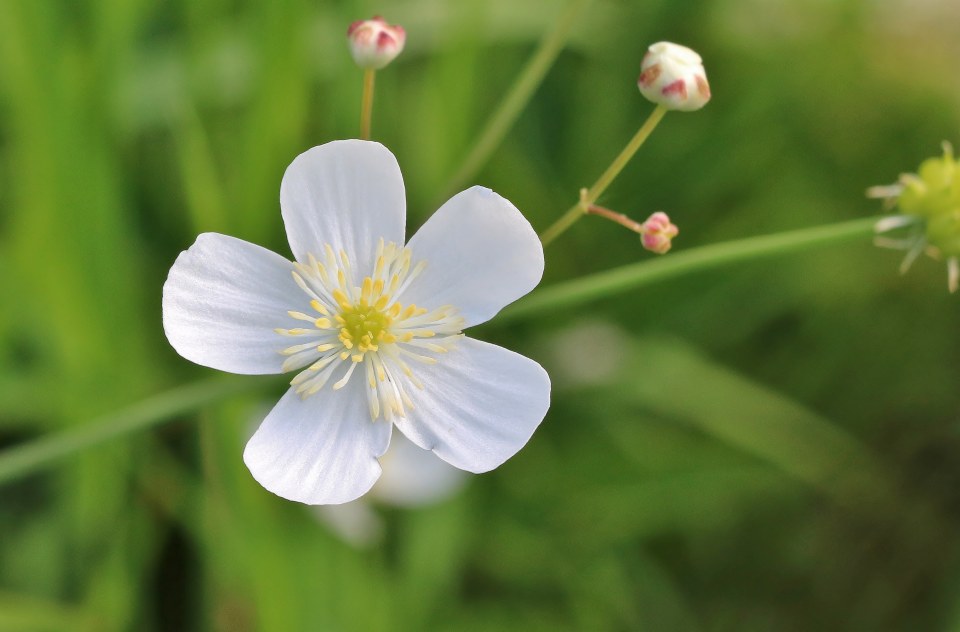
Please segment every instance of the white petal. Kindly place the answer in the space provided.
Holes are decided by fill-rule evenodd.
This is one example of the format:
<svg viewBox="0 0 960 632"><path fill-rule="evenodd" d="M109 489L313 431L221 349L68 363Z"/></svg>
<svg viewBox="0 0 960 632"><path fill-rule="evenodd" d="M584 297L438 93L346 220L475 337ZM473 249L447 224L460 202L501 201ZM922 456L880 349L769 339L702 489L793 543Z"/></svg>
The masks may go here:
<svg viewBox="0 0 960 632"><path fill-rule="evenodd" d="M427 307L436 307L447 304L455 305L470 326L487 321L505 306L526 294L535 287L542 277L544 262L541 242L529 223L511 203L491 190L481 187L474 187L452 197L428 220L409 242L415 259L426 259L426 269L404 293L403 300Z"/></svg>
<svg viewBox="0 0 960 632"><path fill-rule="evenodd" d="M380 238L402 244L404 239L405 195L402 177L396 160L392 153L379 143L356 140L345 140L331 142L311 149L298 156L286 170L281 184L280 201L288 238L294 256L302 263L307 261L307 252L320 256L324 245L328 243L336 250L345 249L361 278L370 272L374 263L377 244Z"/></svg>
<svg viewBox="0 0 960 632"><path fill-rule="evenodd" d="M355 377L344 388L335 391L328 388L304 400L290 389L267 416L245 448L244 460L255 479L269 491L287 499L308 504L337 504L354 500L367 492L380 476L381 470L377 458L385 452L389 443L392 426L383 420L372 421L368 412L363 380Z"/></svg>
<svg viewBox="0 0 960 632"><path fill-rule="evenodd" d="M279 354L285 342L273 329L288 325L287 310L300 309L305 303L305 295L296 285L291 275L292 263L279 255L249 242L216 233L200 234L190 249L181 253L173 265L163 288L162 308L164 330L171 345L184 357L201 365L240 374L259 374L280 373L284 357Z"/></svg>
<svg viewBox="0 0 960 632"><path fill-rule="evenodd" d="M399 429L415 443L426 449L432 449L438 456L458 468L477 473L488 471L500 465L524 446L544 417L549 406L550 388L549 377L540 365L525 357L500 347L464 337L455 349L441 356L435 365L416 365L414 374L423 382L424 390L409 389L415 408L407 413L407 418L395 421Z"/></svg>

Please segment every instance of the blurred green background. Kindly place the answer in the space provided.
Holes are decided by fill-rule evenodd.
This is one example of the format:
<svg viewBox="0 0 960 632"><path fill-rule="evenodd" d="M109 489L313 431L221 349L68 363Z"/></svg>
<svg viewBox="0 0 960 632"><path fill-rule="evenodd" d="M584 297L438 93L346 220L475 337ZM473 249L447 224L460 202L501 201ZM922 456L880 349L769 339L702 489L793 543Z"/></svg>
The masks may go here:
<svg viewBox="0 0 960 632"><path fill-rule="evenodd" d="M463 492L439 504L407 511L382 507L385 537L369 547L346 543L305 507L276 498L254 483L240 457L257 416L284 388L250 378L247 391L150 430L91 449L0 487L0 630L960 630L960 340L957 296L947 295L944 264L922 259L906 277L897 274L901 254L877 249L867 241L698 273L574 309L482 327L472 334L536 358L550 371L555 387L551 412L528 446L498 471L472 479ZM408 29L407 51L378 77L372 134L396 154L406 179L411 234L445 198L447 182L565 2L500 0L372 2L190 0L2 0L0 21L0 449L89 421L169 388L214 376L174 354L161 332L160 289L173 259L203 231L221 231L287 253L277 198L284 167L306 147L357 134L361 79L344 42L349 22L378 13ZM704 58L715 98L700 113L670 114L600 203L638 218L665 209L682 230L675 251L727 239L866 217L880 212L862 193L938 153L941 140L960 141L960 6L953 0L594 0L582 14L564 51L505 140L475 179L512 200L541 231L603 170L651 110L634 85L646 45L665 39L693 46ZM633 235L610 223L588 217L547 249L545 285L649 258Z"/></svg>

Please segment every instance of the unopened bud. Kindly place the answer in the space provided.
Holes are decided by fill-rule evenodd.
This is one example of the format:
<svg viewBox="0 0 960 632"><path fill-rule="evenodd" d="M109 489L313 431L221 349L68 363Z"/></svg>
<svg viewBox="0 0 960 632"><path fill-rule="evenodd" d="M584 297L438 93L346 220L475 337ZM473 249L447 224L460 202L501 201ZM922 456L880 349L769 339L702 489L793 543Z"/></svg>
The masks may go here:
<svg viewBox="0 0 960 632"><path fill-rule="evenodd" d="M669 216L661 211L653 213L642 225L641 242L646 250L659 254L665 254L671 249L672 243L672 239L677 236L679 231L677 226L671 223Z"/></svg>
<svg viewBox="0 0 960 632"><path fill-rule="evenodd" d="M365 69L381 69L391 62L403 49L405 42L405 30L400 26L388 24L382 17L376 16L371 19L352 22L347 33L352 55L357 65Z"/></svg>
<svg viewBox="0 0 960 632"><path fill-rule="evenodd" d="M700 109L710 100L711 95L701 57L694 51L689 48L668 42L659 42L650 46L642 61L641 73L638 79L638 87L645 98L670 110L693 111Z"/></svg>

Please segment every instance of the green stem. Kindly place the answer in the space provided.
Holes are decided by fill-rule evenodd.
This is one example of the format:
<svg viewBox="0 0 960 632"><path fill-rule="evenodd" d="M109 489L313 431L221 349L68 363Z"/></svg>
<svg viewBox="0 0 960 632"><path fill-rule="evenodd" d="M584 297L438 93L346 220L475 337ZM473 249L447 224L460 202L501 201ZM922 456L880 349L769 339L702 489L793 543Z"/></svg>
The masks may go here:
<svg viewBox="0 0 960 632"><path fill-rule="evenodd" d="M370 138L371 134L372 108L373 104L375 81L375 69L365 69L364 73L361 109L360 138L366 140Z"/></svg>
<svg viewBox="0 0 960 632"><path fill-rule="evenodd" d="M255 377L246 376L226 378L221 377L180 386L141 401L127 408L80 425L75 426L5 450L0 453L0 484L19 478L56 462L63 458L118 437L147 429L162 422L205 405L216 402L236 394L258 388Z"/></svg>
<svg viewBox="0 0 960 632"><path fill-rule="evenodd" d="M574 306L651 283L713 267L767 256L785 254L871 236L878 218L867 218L842 223L738 240L696 248L650 261L641 262L548 287L509 307L498 315L495 323L502 323L543 312ZM144 430L208 404L273 383L273 379L242 376L207 380L181 386L142 401L126 409L0 452L0 484L54 464L63 458L118 437Z"/></svg>
<svg viewBox="0 0 960 632"><path fill-rule="evenodd" d="M513 125L563 48L574 26L579 23L579 14L591 0L571 0L551 31L544 36L534 54L520 74L495 112L491 115L469 154L451 179L446 189L449 193L458 191L479 171Z"/></svg>
<svg viewBox="0 0 960 632"><path fill-rule="evenodd" d="M541 234L541 241L545 247L586 214L590 205L595 203L626 165L636 152L644 143L668 111L664 106L658 104L634 136L591 188L581 195L581 199L552 225Z"/></svg>
<svg viewBox="0 0 960 632"><path fill-rule="evenodd" d="M692 272L762 257L789 253L872 236L877 218L866 218L835 224L748 238L699 247L653 260L647 260L551 286L537 291L501 312L495 322L499 324L515 319L585 303L593 300Z"/></svg>

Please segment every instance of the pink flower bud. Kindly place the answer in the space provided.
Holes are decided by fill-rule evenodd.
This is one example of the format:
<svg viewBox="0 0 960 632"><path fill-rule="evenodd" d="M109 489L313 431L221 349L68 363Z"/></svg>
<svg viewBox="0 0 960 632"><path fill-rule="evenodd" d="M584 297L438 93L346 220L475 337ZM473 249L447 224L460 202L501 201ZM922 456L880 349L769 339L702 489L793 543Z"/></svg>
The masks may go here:
<svg viewBox="0 0 960 632"><path fill-rule="evenodd" d="M646 250L659 254L664 254L670 250L672 245L672 239L678 235L679 229L673 224L672 224L668 215L661 211L653 213L642 225L641 242Z"/></svg>
<svg viewBox="0 0 960 632"><path fill-rule="evenodd" d="M388 24L382 17L376 16L371 19L353 22L348 29L347 35L352 55L357 65L365 69L379 69L384 67L392 61L403 49L405 42L405 30L400 26Z"/></svg>
<svg viewBox="0 0 960 632"><path fill-rule="evenodd" d="M694 51L686 47L668 42L660 42L650 46L642 61L641 73L638 79L638 87L645 98L670 110L693 111L702 108L710 99L711 95L701 57Z"/></svg>

